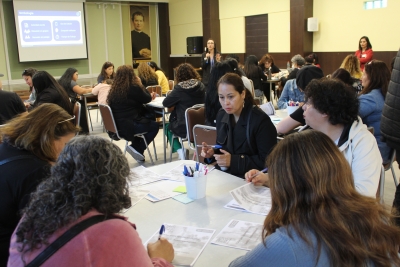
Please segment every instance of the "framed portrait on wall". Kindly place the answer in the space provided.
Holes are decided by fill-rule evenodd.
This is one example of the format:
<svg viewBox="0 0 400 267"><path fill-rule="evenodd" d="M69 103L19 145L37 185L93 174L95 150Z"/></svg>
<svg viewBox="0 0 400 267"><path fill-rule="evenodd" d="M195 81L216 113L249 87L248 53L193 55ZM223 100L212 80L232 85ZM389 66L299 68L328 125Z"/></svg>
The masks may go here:
<svg viewBox="0 0 400 267"><path fill-rule="evenodd" d="M150 29L150 21L149 17L150 13L149 10L149 6L141 5L130 5L130 14L131 32L131 36L132 54L133 60L138 59L151 59Z"/></svg>

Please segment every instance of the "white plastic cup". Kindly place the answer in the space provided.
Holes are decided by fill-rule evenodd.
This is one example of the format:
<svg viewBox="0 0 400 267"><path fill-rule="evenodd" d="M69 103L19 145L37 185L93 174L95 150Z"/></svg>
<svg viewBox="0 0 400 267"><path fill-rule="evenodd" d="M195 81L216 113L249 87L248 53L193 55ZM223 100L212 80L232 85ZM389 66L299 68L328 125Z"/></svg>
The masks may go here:
<svg viewBox="0 0 400 267"><path fill-rule="evenodd" d="M187 196L192 199L200 199L205 197L206 191L206 186L207 176L205 175L201 175L198 177L191 177L185 176L185 182L186 186Z"/></svg>
<svg viewBox="0 0 400 267"><path fill-rule="evenodd" d="M287 106L287 110L288 116L300 107L298 106Z"/></svg>

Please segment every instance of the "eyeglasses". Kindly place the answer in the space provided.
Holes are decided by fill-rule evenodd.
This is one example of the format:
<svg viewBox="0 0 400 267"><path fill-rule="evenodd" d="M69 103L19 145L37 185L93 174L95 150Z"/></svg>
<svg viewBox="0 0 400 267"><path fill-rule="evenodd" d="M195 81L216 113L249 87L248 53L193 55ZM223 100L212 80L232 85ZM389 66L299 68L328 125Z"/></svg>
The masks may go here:
<svg viewBox="0 0 400 267"><path fill-rule="evenodd" d="M75 116L72 117L68 119L64 120L63 120L57 123L59 124L65 122L70 121L75 119Z"/></svg>

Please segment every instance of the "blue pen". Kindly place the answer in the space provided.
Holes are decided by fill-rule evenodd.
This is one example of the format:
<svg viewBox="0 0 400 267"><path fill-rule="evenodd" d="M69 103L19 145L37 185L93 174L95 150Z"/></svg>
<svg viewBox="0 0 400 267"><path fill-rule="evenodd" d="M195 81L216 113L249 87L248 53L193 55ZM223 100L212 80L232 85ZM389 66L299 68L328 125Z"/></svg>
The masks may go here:
<svg viewBox="0 0 400 267"><path fill-rule="evenodd" d="M201 145L197 145L197 147L209 147L217 149L221 149L223 147L220 145L207 145L205 146Z"/></svg>
<svg viewBox="0 0 400 267"><path fill-rule="evenodd" d="M188 176L189 171L188 170L185 164L184 166L184 170L183 174L186 176Z"/></svg>
<svg viewBox="0 0 400 267"><path fill-rule="evenodd" d="M195 165L195 170L198 171L199 171L199 164L197 161Z"/></svg>
<svg viewBox="0 0 400 267"><path fill-rule="evenodd" d="M159 237L158 239L159 241L162 235L165 231L165 227L166 226L162 225L159 232Z"/></svg>

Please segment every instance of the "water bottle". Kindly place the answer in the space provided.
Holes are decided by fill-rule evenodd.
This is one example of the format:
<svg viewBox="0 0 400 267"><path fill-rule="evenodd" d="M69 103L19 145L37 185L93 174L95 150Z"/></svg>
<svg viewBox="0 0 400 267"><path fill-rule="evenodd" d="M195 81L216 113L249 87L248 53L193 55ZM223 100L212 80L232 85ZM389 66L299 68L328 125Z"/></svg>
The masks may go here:
<svg viewBox="0 0 400 267"><path fill-rule="evenodd" d="M271 68L269 68L268 71L268 79L272 79Z"/></svg>
<svg viewBox="0 0 400 267"><path fill-rule="evenodd" d="M290 69L291 65L290 67L290 63L291 62L287 61L287 69Z"/></svg>

